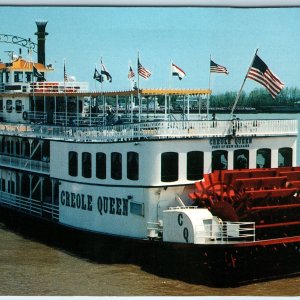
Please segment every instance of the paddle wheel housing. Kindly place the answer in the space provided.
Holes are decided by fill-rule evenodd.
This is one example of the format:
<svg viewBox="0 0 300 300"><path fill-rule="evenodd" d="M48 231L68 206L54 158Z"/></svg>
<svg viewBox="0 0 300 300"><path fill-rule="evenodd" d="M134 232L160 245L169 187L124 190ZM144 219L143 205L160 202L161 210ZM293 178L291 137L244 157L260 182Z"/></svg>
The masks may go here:
<svg viewBox="0 0 300 300"><path fill-rule="evenodd" d="M235 170L218 170L209 174L205 174L203 180L195 183L195 189L189 196L197 207L207 207L214 215L225 221L248 221L255 222L256 226L256 235L258 239L294 235L300 226L300 167L281 167L279 168L251 169Z"/></svg>

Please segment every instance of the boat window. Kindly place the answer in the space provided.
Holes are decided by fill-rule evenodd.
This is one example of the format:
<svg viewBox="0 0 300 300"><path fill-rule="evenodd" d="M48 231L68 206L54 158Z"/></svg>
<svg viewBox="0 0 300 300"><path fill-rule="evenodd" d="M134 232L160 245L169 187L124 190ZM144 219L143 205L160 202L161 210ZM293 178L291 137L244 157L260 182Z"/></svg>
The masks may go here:
<svg viewBox="0 0 300 300"><path fill-rule="evenodd" d="M178 160L179 156L178 153L174 152L166 152L161 154L161 181L164 182L168 182L177 181L178 179L178 171L179 167Z"/></svg>
<svg viewBox="0 0 300 300"><path fill-rule="evenodd" d="M16 100L15 103L15 108L17 113L21 113L22 111L22 100Z"/></svg>
<svg viewBox="0 0 300 300"><path fill-rule="evenodd" d="M15 71L14 74L14 82L23 82L23 72L19 72Z"/></svg>
<svg viewBox="0 0 300 300"><path fill-rule="evenodd" d="M212 152L212 171L217 170L226 170L228 167L228 151L224 150L216 150Z"/></svg>
<svg viewBox="0 0 300 300"><path fill-rule="evenodd" d="M139 154L135 152L128 152L127 155L127 178L131 180L138 180L139 178Z"/></svg>
<svg viewBox="0 0 300 300"><path fill-rule="evenodd" d="M12 100L8 99L10 100L6 100L6 110L9 114L10 113L12 112Z"/></svg>
<svg viewBox="0 0 300 300"><path fill-rule="evenodd" d="M0 72L0 83L3 83L3 74L4 73Z"/></svg>
<svg viewBox="0 0 300 300"><path fill-rule="evenodd" d="M203 157L204 158L203 152L199 151L192 151L187 153L187 180L195 180L202 179L203 177L204 161Z"/></svg>
<svg viewBox="0 0 300 300"><path fill-rule="evenodd" d="M271 149L266 148L262 148L257 150L256 160L256 164L257 168L270 168L271 166Z"/></svg>
<svg viewBox="0 0 300 300"><path fill-rule="evenodd" d="M292 166L292 160L293 152L292 148L284 147L285 148L280 148L278 152L278 166L281 167Z"/></svg>
<svg viewBox="0 0 300 300"><path fill-rule="evenodd" d="M69 175L72 176L78 176L78 153L74 151L70 151L69 154Z"/></svg>
<svg viewBox="0 0 300 300"><path fill-rule="evenodd" d="M249 151L245 149L239 149L234 151L234 169L248 169L249 167Z"/></svg>
<svg viewBox="0 0 300 300"><path fill-rule="evenodd" d="M82 176L86 178L91 178L92 173L91 160L91 153L85 152L83 152L82 155Z"/></svg>
<svg viewBox="0 0 300 300"><path fill-rule="evenodd" d="M10 73L8 72L4 72L5 76L5 82L8 83L9 83L10 75Z"/></svg>
<svg viewBox="0 0 300 300"><path fill-rule="evenodd" d="M29 81L31 84L32 80L32 72L27 72L25 73L26 79L27 84Z"/></svg>
<svg viewBox="0 0 300 300"><path fill-rule="evenodd" d="M101 152L97 152L99 153L96 153L96 177L100 179L105 179L106 177L106 154Z"/></svg>
<svg viewBox="0 0 300 300"><path fill-rule="evenodd" d="M121 180L122 178L122 154L117 152L112 152L111 155L111 178L117 180Z"/></svg>
<svg viewBox="0 0 300 300"><path fill-rule="evenodd" d="M141 203L130 201L130 213L133 214L141 216L144 216L144 205L145 204Z"/></svg>
<svg viewBox="0 0 300 300"><path fill-rule="evenodd" d="M1 97L0 102L0 112L3 112L3 100Z"/></svg>

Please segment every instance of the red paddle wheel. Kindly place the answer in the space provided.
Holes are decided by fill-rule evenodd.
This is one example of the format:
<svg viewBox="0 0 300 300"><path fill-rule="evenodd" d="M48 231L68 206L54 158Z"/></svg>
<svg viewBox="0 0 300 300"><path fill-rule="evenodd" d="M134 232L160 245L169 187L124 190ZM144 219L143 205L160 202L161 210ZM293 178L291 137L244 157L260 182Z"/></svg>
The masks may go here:
<svg viewBox="0 0 300 300"><path fill-rule="evenodd" d="M281 168L230 170L215 171L210 174L205 174L203 180L195 183L195 191L189 194L195 205L199 207L207 207L212 213L220 218L224 221L251 221L256 223L257 234L264 235L269 232L281 235L290 235L300 223L300 168L292 167L283 167ZM269 230L275 227L277 230Z"/></svg>

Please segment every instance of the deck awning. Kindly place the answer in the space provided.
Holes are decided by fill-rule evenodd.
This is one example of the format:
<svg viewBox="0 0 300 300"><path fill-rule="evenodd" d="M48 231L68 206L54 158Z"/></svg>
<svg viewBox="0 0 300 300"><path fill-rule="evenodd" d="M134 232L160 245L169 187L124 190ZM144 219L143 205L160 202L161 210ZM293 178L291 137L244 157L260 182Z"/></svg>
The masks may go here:
<svg viewBox="0 0 300 300"><path fill-rule="evenodd" d="M37 70L41 72L51 71L54 69L50 67L47 67L44 65L40 63L32 62L26 60L20 57L17 58L10 63L6 64L2 63L0 63L0 70L15 71L32 71L33 69L33 65Z"/></svg>
<svg viewBox="0 0 300 300"><path fill-rule="evenodd" d="M157 95L155 96L164 95L209 95L211 94L211 90L207 89L140 89L139 94L142 96L148 96ZM102 94L105 96L121 96L138 95L138 91L136 90L128 90L126 91L113 91L103 92Z"/></svg>

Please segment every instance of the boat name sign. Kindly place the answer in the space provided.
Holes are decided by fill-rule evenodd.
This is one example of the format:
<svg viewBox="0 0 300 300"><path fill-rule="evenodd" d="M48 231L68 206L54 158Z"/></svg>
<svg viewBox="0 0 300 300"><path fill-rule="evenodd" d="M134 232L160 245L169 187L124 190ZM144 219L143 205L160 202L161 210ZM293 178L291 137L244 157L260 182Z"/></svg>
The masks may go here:
<svg viewBox="0 0 300 300"><path fill-rule="evenodd" d="M97 201L97 209L100 215L107 214L119 215L128 216L128 205L129 199L127 198L110 197L102 196L98 196ZM67 191L62 190L60 194L60 203L64 206L87 211L93 211L93 196L89 194L85 195L86 194L75 193Z"/></svg>
<svg viewBox="0 0 300 300"><path fill-rule="evenodd" d="M228 137L213 137L209 139L209 143L212 147L212 149L225 148L248 148L252 142L252 137L234 137L236 138Z"/></svg>

